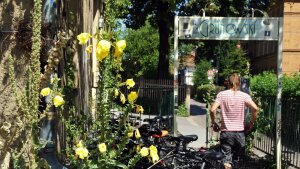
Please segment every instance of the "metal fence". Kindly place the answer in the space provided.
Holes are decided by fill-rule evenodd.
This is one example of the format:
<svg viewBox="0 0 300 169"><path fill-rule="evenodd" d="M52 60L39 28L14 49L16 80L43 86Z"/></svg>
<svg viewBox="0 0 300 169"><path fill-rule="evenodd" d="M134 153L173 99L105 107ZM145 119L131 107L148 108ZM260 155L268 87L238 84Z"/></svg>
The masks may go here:
<svg viewBox="0 0 300 169"><path fill-rule="evenodd" d="M132 89L128 89L124 86L121 90L125 93L123 94L127 94L132 90L134 90L139 92L139 98L137 102L137 104L141 104L144 108L145 112L145 114L158 115L169 115L173 114L174 98L174 89L173 80L165 79L146 79L141 78L137 79L134 79L134 80L136 84L134 88ZM186 88L184 85L180 85L178 91L178 100L179 104L184 103L186 95Z"/></svg>
<svg viewBox="0 0 300 169"><path fill-rule="evenodd" d="M300 168L300 108L300 97L282 97L282 125L281 129L282 151L282 159L289 164L297 168ZM263 96L258 98L259 103L261 104L260 107L263 111L260 116L266 117L266 119L270 119L269 123L271 130L264 134L257 134L254 144L256 148L257 148L268 154L274 154L275 146L275 139L276 129L275 125L276 119L275 114L276 116L276 97L267 97Z"/></svg>

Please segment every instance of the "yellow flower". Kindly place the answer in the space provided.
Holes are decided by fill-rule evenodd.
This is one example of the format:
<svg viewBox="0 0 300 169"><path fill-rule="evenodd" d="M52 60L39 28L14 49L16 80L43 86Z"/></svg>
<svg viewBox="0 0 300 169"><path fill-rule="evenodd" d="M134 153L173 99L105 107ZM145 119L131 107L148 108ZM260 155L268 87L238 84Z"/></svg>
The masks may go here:
<svg viewBox="0 0 300 169"><path fill-rule="evenodd" d="M119 94L119 93L118 89L115 89L114 91L114 95L116 98Z"/></svg>
<svg viewBox="0 0 300 169"><path fill-rule="evenodd" d="M75 149L75 153L77 157L78 155L80 159L83 159L87 157L89 152L88 151L86 148L82 147L79 147Z"/></svg>
<svg viewBox="0 0 300 169"><path fill-rule="evenodd" d="M86 44L88 40L92 37L89 33L82 33L78 35L77 38L79 40L79 44L84 45L82 44Z"/></svg>
<svg viewBox="0 0 300 169"><path fill-rule="evenodd" d="M145 147L143 147L140 151L141 156L144 157L148 156L149 154L149 149Z"/></svg>
<svg viewBox="0 0 300 169"><path fill-rule="evenodd" d="M135 129L135 138L138 138L136 139L140 138L141 138L141 137L140 133L138 129Z"/></svg>
<svg viewBox="0 0 300 169"><path fill-rule="evenodd" d="M58 107L64 104L65 102L63 98L61 96L57 95L58 96L55 96L53 100L55 108L56 107Z"/></svg>
<svg viewBox="0 0 300 169"><path fill-rule="evenodd" d="M126 41L124 40L120 40L116 42L116 49L122 51L126 48Z"/></svg>
<svg viewBox="0 0 300 169"><path fill-rule="evenodd" d="M158 152L157 148L153 145L152 144L149 148L150 152L150 157L152 158L152 162L154 163L158 161L159 159Z"/></svg>
<svg viewBox="0 0 300 169"><path fill-rule="evenodd" d="M81 139L76 145L76 147L83 147L83 144Z"/></svg>
<svg viewBox="0 0 300 169"><path fill-rule="evenodd" d="M129 138L133 136L133 132L128 132L127 135Z"/></svg>
<svg viewBox="0 0 300 169"><path fill-rule="evenodd" d="M98 42L96 52L96 56L99 61L101 61L106 57L107 57L110 51L111 45L112 44L108 41L106 40L102 40Z"/></svg>
<svg viewBox="0 0 300 169"><path fill-rule="evenodd" d="M121 102L124 104L126 101L126 99L123 93L122 95L121 93L120 98Z"/></svg>
<svg viewBox="0 0 300 169"><path fill-rule="evenodd" d="M151 156L153 164L154 163L155 163L159 160L159 156L157 154L152 156Z"/></svg>
<svg viewBox="0 0 300 169"><path fill-rule="evenodd" d="M136 111L138 113L144 113L144 110L142 106L138 105L137 104Z"/></svg>
<svg viewBox="0 0 300 169"><path fill-rule="evenodd" d="M86 48L86 52L88 53L92 53L92 47L94 46L90 45L87 47Z"/></svg>
<svg viewBox="0 0 300 169"><path fill-rule="evenodd" d="M128 96L128 100L129 102L133 102L138 98L138 94L137 93L132 91Z"/></svg>
<svg viewBox="0 0 300 169"><path fill-rule="evenodd" d="M101 153L102 153L106 152L107 148L105 143L102 143L98 145L98 148Z"/></svg>
<svg viewBox="0 0 300 169"><path fill-rule="evenodd" d="M122 56L123 52L124 51L120 51L116 50L114 52L114 56L117 58L122 58L119 56Z"/></svg>
<svg viewBox="0 0 300 169"><path fill-rule="evenodd" d="M149 147L150 151L150 156L152 152L152 154L157 154L158 150L157 149L154 145L152 145Z"/></svg>
<svg viewBox="0 0 300 169"><path fill-rule="evenodd" d="M48 86L47 88L43 88L40 93L40 95L44 96L42 97L48 96L51 92L51 90Z"/></svg>
<svg viewBox="0 0 300 169"><path fill-rule="evenodd" d="M120 40L116 42L114 55L115 57L119 57L122 56L123 52L123 51L126 47L126 41L124 40Z"/></svg>
<svg viewBox="0 0 300 169"><path fill-rule="evenodd" d="M132 88L135 84L136 83L132 80L134 79L127 79L125 83L126 84L128 89Z"/></svg>

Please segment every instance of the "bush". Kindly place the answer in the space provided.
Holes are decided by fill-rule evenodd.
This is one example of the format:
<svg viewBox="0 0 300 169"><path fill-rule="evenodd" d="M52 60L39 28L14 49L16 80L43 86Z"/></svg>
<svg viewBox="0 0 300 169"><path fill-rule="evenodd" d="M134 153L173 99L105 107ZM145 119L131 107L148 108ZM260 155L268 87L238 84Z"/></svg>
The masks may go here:
<svg viewBox="0 0 300 169"><path fill-rule="evenodd" d="M195 86L198 86L208 84L210 83L208 79L207 72L210 69L212 69L212 66L210 62L206 60L201 60L196 66L195 71L193 75L193 81Z"/></svg>
<svg viewBox="0 0 300 169"><path fill-rule="evenodd" d="M209 103L213 102L213 98L214 99L216 94L215 93L215 86L211 84L204 84L206 85L201 85L197 87L196 92L196 100L200 101L201 102L209 102Z"/></svg>
<svg viewBox="0 0 300 169"><path fill-rule="evenodd" d="M224 90L226 88L223 86L218 86L210 84L205 84L207 85L201 85L196 88L196 90L194 98L198 101L206 103L208 102L211 103L213 102L216 96L219 92Z"/></svg>
<svg viewBox="0 0 300 169"><path fill-rule="evenodd" d="M177 115L183 117L187 117L189 114L185 105L185 103L181 103L183 104L179 105Z"/></svg>
<svg viewBox="0 0 300 169"><path fill-rule="evenodd" d="M251 79L250 83L250 87L251 91L255 94L270 96L276 96L277 90L277 76L274 72L270 72L266 71L258 75L253 76ZM282 95L287 96L300 96L300 75L296 74L291 76L284 75L282 79Z"/></svg>
<svg viewBox="0 0 300 169"><path fill-rule="evenodd" d="M266 71L262 73L257 75L253 76L250 81L250 87L251 91L255 94L255 93L259 93L261 95L276 95L277 82L277 78L275 73L273 72Z"/></svg>

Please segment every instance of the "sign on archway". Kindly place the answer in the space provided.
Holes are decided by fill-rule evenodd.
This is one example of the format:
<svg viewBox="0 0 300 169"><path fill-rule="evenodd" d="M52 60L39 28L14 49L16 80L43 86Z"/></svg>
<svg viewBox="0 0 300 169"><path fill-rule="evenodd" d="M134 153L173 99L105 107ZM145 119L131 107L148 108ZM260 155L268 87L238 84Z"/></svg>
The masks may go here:
<svg viewBox="0 0 300 169"><path fill-rule="evenodd" d="M179 65L178 58L178 39L191 40L248 40L271 41L278 41L277 60L277 80L276 121L276 155L277 169L281 168L281 106L282 84L282 47L283 17L264 17L260 18L254 17L211 17L189 16L175 16L174 29L174 127L174 135L176 130L175 125L176 127L176 115L175 111L178 106L178 69Z"/></svg>
<svg viewBox="0 0 300 169"><path fill-rule="evenodd" d="M204 39L211 40L278 40L278 18L247 18L221 17L179 17L178 20L179 25L178 26L178 35L179 39L201 39L206 40Z"/></svg>

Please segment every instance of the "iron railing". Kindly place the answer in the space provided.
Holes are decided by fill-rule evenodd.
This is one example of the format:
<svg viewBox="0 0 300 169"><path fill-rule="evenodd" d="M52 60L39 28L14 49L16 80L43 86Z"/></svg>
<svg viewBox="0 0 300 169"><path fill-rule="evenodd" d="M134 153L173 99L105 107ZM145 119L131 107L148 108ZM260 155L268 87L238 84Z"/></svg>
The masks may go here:
<svg viewBox="0 0 300 169"><path fill-rule="evenodd" d="M300 97L282 97L282 113L281 130L282 152L282 159L289 164L295 167L300 168L300 146L299 148L300 142ZM254 142L254 146L264 152L268 154L274 154L275 149L275 145L276 137L275 139L276 129L276 124L275 126L276 119L275 114L276 116L276 97L271 97L261 96L257 97L260 104L260 109L262 109L260 116L264 116L265 118L269 120L270 130L262 134L257 134Z"/></svg>

